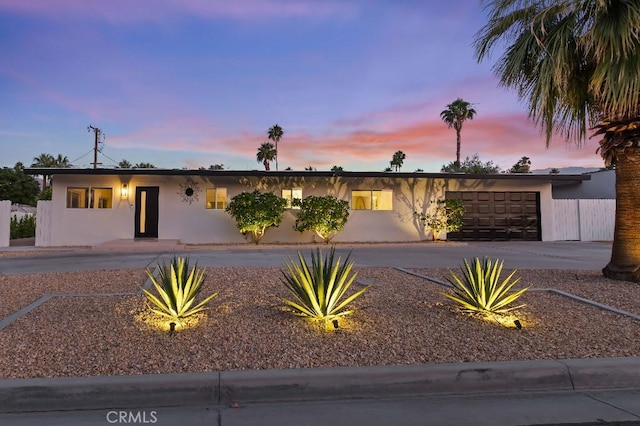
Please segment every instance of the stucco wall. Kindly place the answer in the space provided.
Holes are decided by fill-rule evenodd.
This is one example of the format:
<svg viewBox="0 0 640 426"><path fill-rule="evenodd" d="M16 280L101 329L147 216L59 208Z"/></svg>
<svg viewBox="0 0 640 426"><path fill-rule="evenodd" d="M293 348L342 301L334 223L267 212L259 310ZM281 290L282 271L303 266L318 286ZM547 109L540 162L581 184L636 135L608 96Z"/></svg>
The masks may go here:
<svg viewBox="0 0 640 426"><path fill-rule="evenodd" d="M415 241L428 239L413 216L414 211L425 212L433 200L444 199L445 190L464 191L540 191L542 240L552 240L553 209L550 183L538 181L435 179L386 177L382 178L298 177L277 178L273 177L259 178L163 176L103 176L59 175L54 179L51 209L51 245L94 245L117 239L130 239L134 238L135 190L136 186L159 186L159 198L158 239L176 239L188 244L239 243L248 241L236 228L234 219L223 210L205 209L206 188L222 187L227 189L228 200L240 192L256 189L273 192L280 196L282 188L303 188L303 197L329 194L351 202L351 190L393 189L393 210L350 210L350 216L344 230L335 237L335 242L374 242ZM111 209L66 209L66 194L69 187L113 187L113 205ZM299 233L293 229L297 210L287 210L279 227L268 229L263 242L310 242L317 239L312 232ZM191 181L198 199L192 198L190 203L184 199L181 185ZM120 196L121 183L128 183L129 196L123 200Z"/></svg>

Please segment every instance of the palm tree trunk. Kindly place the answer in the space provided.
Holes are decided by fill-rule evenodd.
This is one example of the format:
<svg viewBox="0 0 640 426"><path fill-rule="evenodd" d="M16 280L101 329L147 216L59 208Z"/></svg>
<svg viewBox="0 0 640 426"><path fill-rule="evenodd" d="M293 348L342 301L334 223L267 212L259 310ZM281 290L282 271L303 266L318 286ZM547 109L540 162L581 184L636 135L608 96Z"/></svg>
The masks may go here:
<svg viewBox="0 0 640 426"><path fill-rule="evenodd" d="M607 266L602 271L604 276L614 279L640 282L640 154L640 147L628 147L617 156L615 172L616 176L616 210L614 236L611 259Z"/></svg>
<svg viewBox="0 0 640 426"><path fill-rule="evenodd" d="M278 171L278 142L276 139L275 144L275 157L276 167L276 171Z"/></svg>
<svg viewBox="0 0 640 426"><path fill-rule="evenodd" d="M460 157L461 137L461 129L458 127L456 127L457 144L456 151L456 168L460 168Z"/></svg>

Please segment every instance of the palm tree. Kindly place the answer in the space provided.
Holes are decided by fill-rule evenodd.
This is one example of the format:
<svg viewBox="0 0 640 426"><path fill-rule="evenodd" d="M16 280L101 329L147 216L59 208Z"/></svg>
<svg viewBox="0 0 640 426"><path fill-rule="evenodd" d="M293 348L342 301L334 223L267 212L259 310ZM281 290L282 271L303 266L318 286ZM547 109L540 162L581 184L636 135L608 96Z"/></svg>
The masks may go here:
<svg viewBox="0 0 640 426"><path fill-rule="evenodd" d="M51 168L55 167L56 163L55 162L56 160L51 154L43 153L38 156L34 158L31 167L46 168ZM42 189L43 191L47 188L47 184L50 179L50 175L42 175L43 179L42 184Z"/></svg>
<svg viewBox="0 0 640 426"><path fill-rule="evenodd" d="M256 158L258 162L262 162L264 166L266 171L270 171L270 161L273 161L276 157L276 152L273 144L267 142L262 143L257 152Z"/></svg>
<svg viewBox="0 0 640 426"><path fill-rule="evenodd" d="M440 115L443 121L447 124L449 128L453 127L456 131L456 166L459 167L460 163L461 130L464 122L468 119L473 119L476 114L475 109L471 108L471 103L467 102L460 98L447 105L447 109L442 111Z"/></svg>
<svg viewBox="0 0 640 426"><path fill-rule="evenodd" d="M132 165L128 160L124 159L123 160L119 162L117 167L120 168L125 168L127 169L132 168Z"/></svg>
<svg viewBox="0 0 640 426"><path fill-rule="evenodd" d="M133 168L156 168L156 166L151 163L141 162L134 165Z"/></svg>
<svg viewBox="0 0 640 426"><path fill-rule="evenodd" d="M332 172L338 172L343 171L343 167L341 166L334 165L331 169Z"/></svg>
<svg viewBox="0 0 640 426"><path fill-rule="evenodd" d="M494 68L504 86L515 88L520 98L528 103L530 116L545 130L547 145L553 134L561 132L567 139L581 144L585 142L589 126L596 130L594 135L603 135L599 149L606 166L615 165L616 181L616 217L611 259L603 270L603 274L610 278L640 282L640 178L640 39L638 35L638 23L640 19L640 4L636 1L607 1L585 0L578 1L520 0L492 0L486 3L489 21L476 36L475 47L478 60L483 60L495 46L508 46Z"/></svg>
<svg viewBox="0 0 640 426"><path fill-rule="evenodd" d="M56 158L54 160L55 167L63 168L67 168L71 167L71 164L67 156L63 156L59 153Z"/></svg>
<svg viewBox="0 0 640 426"><path fill-rule="evenodd" d="M402 152L404 151L396 151L393 155L391 162L390 162L392 167L398 172L401 168L403 164L403 162L406 157L406 155Z"/></svg>
<svg viewBox="0 0 640 426"><path fill-rule="evenodd" d="M283 129L277 124L276 124L268 130L267 134L269 139L275 142L275 152L276 170L278 170L278 143L281 139L284 133Z"/></svg>

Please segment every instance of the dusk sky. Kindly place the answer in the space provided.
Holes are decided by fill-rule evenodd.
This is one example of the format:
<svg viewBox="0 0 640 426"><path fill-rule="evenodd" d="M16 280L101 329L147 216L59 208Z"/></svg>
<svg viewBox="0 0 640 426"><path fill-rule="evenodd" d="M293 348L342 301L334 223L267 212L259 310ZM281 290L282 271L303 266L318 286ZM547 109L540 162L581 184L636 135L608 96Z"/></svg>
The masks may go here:
<svg viewBox="0 0 640 426"><path fill-rule="evenodd" d="M28 166L41 153L66 155L77 167L90 167L94 136L86 130L89 124L100 128L106 135L99 161L109 168L124 158L132 163L149 162L161 168L196 168L218 163L231 170L262 170L255 155L270 126L280 124L285 133L279 145L279 168L329 170L334 164L353 171L383 171L396 150L407 154L401 171L439 172L441 165L455 160L455 132L440 119L439 113L458 97L472 103L478 115L465 123L462 130L462 158L478 153L483 161L492 160L505 170L525 155L531 158L533 169L573 166L602 167L595 138L579 148L558 138L546 150L544 137L527 117L527 108L512 92L500 87L491 69L499 54L478 65L472 46L473 37L486 21L480 0L108 0L0 0L0 166L13 166L18 160Z"/></svg>

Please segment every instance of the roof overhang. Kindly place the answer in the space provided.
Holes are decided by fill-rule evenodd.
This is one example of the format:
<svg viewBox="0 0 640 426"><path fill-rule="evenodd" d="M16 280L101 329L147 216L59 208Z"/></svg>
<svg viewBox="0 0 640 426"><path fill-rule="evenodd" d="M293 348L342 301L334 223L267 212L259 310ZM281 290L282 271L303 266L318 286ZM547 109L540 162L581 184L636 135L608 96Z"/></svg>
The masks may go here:
<svg viewBox="0 0 640 426"><path fill-rule="evenodd" d="M488 180L512 180L557 181L581 181L590 180L591 176L587 174L511 174L507 173L495 174L434 173L422 172L402 172L328 171L300 171L218 170L170 169L144 168L127 169L119 168L25 168L24 173L32 175L46 175L50 176L63 175L85 175L89 176L114 175L139 176L196 176L209 177L213 176L230 177L323 177L366 178L410 178L443 179Z"/></svg>

